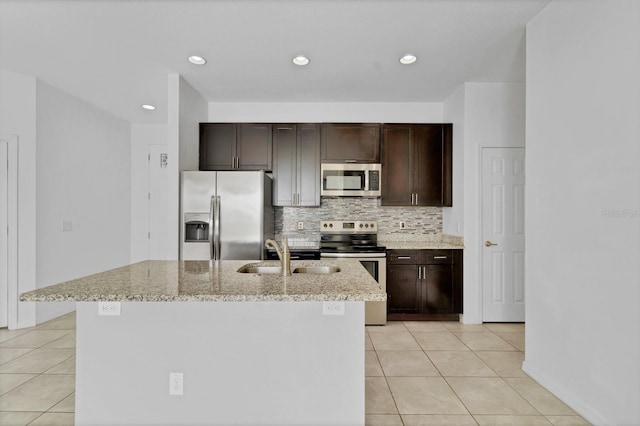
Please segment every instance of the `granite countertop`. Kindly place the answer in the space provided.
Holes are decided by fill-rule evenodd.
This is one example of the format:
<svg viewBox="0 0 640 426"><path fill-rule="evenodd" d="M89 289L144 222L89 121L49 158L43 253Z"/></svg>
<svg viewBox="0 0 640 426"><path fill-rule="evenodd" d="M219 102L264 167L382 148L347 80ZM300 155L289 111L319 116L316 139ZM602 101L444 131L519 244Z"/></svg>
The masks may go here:
<svg viewBox="0 0 640 426"><path fill-rule="evenodd" d="M342 301L386 301L386 294L378 284L357 260L349 259L330 260L291 261L291 269L313 266L337 266L341 271L331 274L294 274L290 277L273 274L253 274L236 272L244 264L271 266L280 266L279 261L163 261L157 260L145 261L21 294L20 301L46 302L61 301L133 301L137 302L182 301Z"/></svg>
<svg viewBox="0 0 640 426"><path fill-rule="evenodd" d="M388 249L464 249L463 239L464 238L445 234L438 234L418 237L412 234L411 238L403 239L402 233L397 235L394 235L392 239L380 239L379 237L378 243L384 246Z"/></svg>

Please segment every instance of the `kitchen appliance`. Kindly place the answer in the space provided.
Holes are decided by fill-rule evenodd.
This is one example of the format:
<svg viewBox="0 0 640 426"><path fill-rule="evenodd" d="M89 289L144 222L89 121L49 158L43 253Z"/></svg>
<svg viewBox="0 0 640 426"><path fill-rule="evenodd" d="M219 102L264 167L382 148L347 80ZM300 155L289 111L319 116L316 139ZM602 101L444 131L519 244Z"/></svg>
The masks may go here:
<svg viewBox="0 0 640 426"><path fill-rule="evenodd" d="M377 163L373 164L357 163L359 164L329 163L323 163L321 166L321 175L322 179L321 196L346 196L369 197L381 197L381 164Z"/></svg>
<svg viewBox="0 0 640 426"><path fill-rule="evenodd" d="M263 260L265 255L264 243L266 239L274 237L274 213L272 205L272 179L262 171L184 171L181 177L181 199L180 260Z"/></svg>
<svg viewBox="0 0 640 426"><path fill-rule="evenodd" d="M376 280L385 292L386 290L386 247L377 245L377 222L373 221L320 221L321 234L320 247L320 257L327 259L341 259L348 258L358 260ZM387 310L385 301L375 301L373 302L365 302L365 325L385 325Z"/></svg>

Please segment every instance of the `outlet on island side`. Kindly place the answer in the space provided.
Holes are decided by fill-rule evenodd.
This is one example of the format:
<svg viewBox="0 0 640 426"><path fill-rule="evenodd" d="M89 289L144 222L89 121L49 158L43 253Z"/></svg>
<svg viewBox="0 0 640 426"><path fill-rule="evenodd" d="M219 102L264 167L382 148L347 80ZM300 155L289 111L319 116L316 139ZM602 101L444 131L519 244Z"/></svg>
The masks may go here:
<svg viewBox="0 0 640 426"><path fill-rule="evenodd" d="M399 223L399 227L400 229L404 229L406 226L406 222L404 221L400 221Z"/></svg>
<svg viewBox="0 0 640 426"><path fill-rule="evenodd" d="M299 230L303 230L304 228L304 222L302 221L298 221L297 224L297 229Z"/></svg>
<svg viewBox="0 0 640 426"><path fill-rule="evenodd" d="M179 372L169 372L169 395L174 396L179 396L183 395L184 388L184 377L183 373Z"/></svg>

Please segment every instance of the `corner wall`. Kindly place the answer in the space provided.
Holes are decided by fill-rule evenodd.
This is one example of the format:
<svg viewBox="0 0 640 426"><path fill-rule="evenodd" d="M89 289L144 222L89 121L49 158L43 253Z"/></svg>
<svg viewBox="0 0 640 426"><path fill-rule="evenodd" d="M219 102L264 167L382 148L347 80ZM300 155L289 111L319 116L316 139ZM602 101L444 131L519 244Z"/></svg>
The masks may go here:
<svg viewBox="0 0 640 426"><path fill-rule="evenodd" d="M36 230L37 252L37 288L42 287L128 264L130 257L130 189L131 182L130 149L130 127L129 123L41 81L37 81L37 151L36 155L37 173L37 218L33 226ZM75 303L37 303L37 321L42 322L74 309ZM67 230L62 229L65 222L71 227Z"/></svg>
<svg viewBox="0 0 640 426"><path fill-rule="evenodd" d="M554 1L527 25L527 93L526 300L526 356L524 370L592 423L612 425L640 425L640 272L638 264L640 257L640 87L640 3L634 0L586 1Z"/></svg>
<svg viewBox="0 0 640 426"><path fill-rule="evenodd" d="M525 85L521 83L466 83L445 101L445 121L451 121L454 125L453 140L454 152L453 168L454 178L454 207L443 209L443 232L455 235L463 235L464 239L464 279L463 322L471 324L482 323L482 248L483 250L481 185L482 177L482 149L486 147L523 147L525 143Z"/></svg>
<svg viewBox="0 0 640 426"><path fill-rule="evenodd" d="M19 294L36 288L36 227L32 225L36 224L36 78L0 70L0 133L18 136L18 236L18 278L17 289ZM30 327L36 324L35 304L30 302L18 302L17 319L16 328Z"/></svg>
<svg viewBox="0 0 640 426"><path fill-rule="evenodd" d="M178 74L168 74L168 98L167 137L168 161L167 171L168 175L167 198L168 202L167 211L167 240L170 244L167 248L167 259L179 259L180 193L180 172L186 170L199 170L199 127L198 123L207 121L209 106L202 96L183 78Z"/></svg>

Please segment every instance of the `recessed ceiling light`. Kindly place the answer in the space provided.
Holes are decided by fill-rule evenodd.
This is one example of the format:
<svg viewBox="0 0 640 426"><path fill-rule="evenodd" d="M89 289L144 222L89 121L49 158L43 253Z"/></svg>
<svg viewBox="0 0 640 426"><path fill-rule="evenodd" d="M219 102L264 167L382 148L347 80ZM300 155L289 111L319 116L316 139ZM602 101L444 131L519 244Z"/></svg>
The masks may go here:
<svg viewBox="0 0 640 426"><path fill-rule="evenodd" d="M193 64L198 65L203 65L207 62L205 58L198 56L193 55L188 57L188 61Z"/></svg>
<svg viewBox="0 0 640 426"><path fill-rule="evenodd" d="M308 58L304 56L297 56L292 59L292 62L297 65L302 66L309 64L310 61L309 58Z"/></svg>
<svg viewBox="0 0 640 426"><path fill-rule="evenodd" d="M402 56L399 60L401 64L407 65L415 63L417 61L417 57L416 56L411 54L409 54Z"/></svg>
<svg viewBox="0 0 640 426"><path fill-rule="evenodd" d="M148 104L143 104L142 107L143 109L152 111L153 110L157 109L156 108L155 106Z"/></svg>

